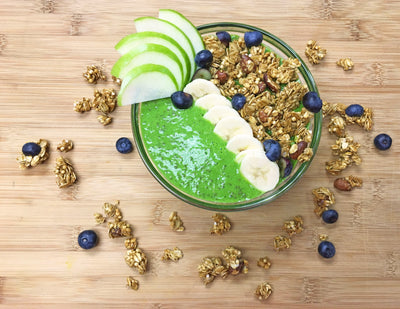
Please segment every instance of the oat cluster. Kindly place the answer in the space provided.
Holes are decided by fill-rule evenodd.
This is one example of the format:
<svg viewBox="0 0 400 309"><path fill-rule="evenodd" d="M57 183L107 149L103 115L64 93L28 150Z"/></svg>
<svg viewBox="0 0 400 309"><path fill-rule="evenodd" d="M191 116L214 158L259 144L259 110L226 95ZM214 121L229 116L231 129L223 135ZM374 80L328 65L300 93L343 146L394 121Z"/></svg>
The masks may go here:
<svg viewBox="0 0 400 309"><path fill-rule="evenodd" d="M268 270L271 266L271 262L268 256L264 256L266 257L260 257L257 262L257 266L258 266L265 269L266 270Z"/></svg>
<svg viewBox="0 0 400 309"><path fill-rule="evenodd" d="M320 47L315 40L309 40L307 43L306 49L305 50L305 54L308 59L310 63L315 64L319 64L320 62L325 56L327 52L326 49Z"/></svg>
<svg viewBox="0 0 400 309"><path fill-rule="evenodd" d="M334 195L328 188L324 187L320 187L312 190L314 204L315 208L314 209L314 213L319 217L321 217L322 213L335 203L335 199Z"/></svg>
<svg viewBox="0 0 400 309"><path fill-rule="evenodd" d="M356 176L350 175L350 176L338 178L334 181L334 187L342 191L350 191L354 188L357 187L361 187L363 182L362 179Z"/></svg>
<svg viewBox="0 0 400 309"><path fill-rule="evenodd" d="M354 141L353 137L348 136L346 137L342 137L336 140L335 144L331 146L332 154L338 158L327 162L326 163L326 169L329 173L333 175L337 175L343 170L349 166L353 164L360 165L362 161L358 153L358 151L360 144Z"/></svg>
<svg viewBox="0 0 400 309"><path fill-rule="evenodd" d="M177 247L173 248L175 249L165 249L162 258L163 261L171 260L172 261L177 261L183 257L183 253L182 250Z"/></svg>
<svg viewBox="0 0 400 309"><path fill-rule="evenodd" d="M255 293L259 300L264 300L268 299L272 292L272 286L267 282L262 282L261 284L257 286Z"/></svg>
<svg viewBox="0 0 400 309"><path fill-rule="evenodd" d="M63 152L67 152L73 149L73 143L72 141L67 139L64 139L58 144L57 149L58 151Z"/></svg>
<svg viewBox="0 0 400 309"><path fill-rule="evenodd" d="M181 232L185 230L185 228L183 222L181 218L176 211L174 211L170 214L169 219L170 225L172 230L174 231Z"/></svg>
<svg viewBox="0 0 400 309"><path fill-rule="evenodd" d="M304 229L303 224L303 218L300 216L296 216L292 219L288 220L284 222L282 229L284 231L288 234L288 236L284 235L279 235L275 236L273 245L275 250L279 251L290 248L292 244L292 240L291 237L295 236L293 235L300 234Z"/></svg>
<svg viewBox="0 0 400 309"><path fill-rule="evenodd" d="M139 281L131 276L128 276L127 279L127 287L128 287L134 290L138 290L139 286Z"/></svg>
<svg viewBox="0 0 400 309"><path fill-rule="evenodd" d="M34 167L42 163L48 159L49 157L49 145L48 141L43 139L40 139L34 143L38 144L41 148L41 150L39 154L35 156L30 156L24 155L22 152L21 154L17 159L19 166L21 169L25 169L30 167Z"/></svg>
<svg viewBox="0 0 400 309"><path fill-rule="evenodd" d="M341 58L335 63L339 66L342 67L344 71L347 71L353 69L354 65L354 62L349 58Z"/></svg>
<svg viewBox="0 0 400 309"><path fill-rule="evenodd" d="M107 78L101 69L101 68L96 65L91 65L87 66L86 70L83 74L83 76L89 84L97 84L97 81L100 80L106 81L108 79Z"/></svg>
<svg viewBox="0 0 400 309"><path fill-rule="evenodd" d="M211 229L211 234L221 235L227 232L231 229L231 223L228 217L220 213L217 213L212 216L212 217L214 221L213 225Z"/></svg>
<svg viewBox="0 0 400 309"><path fill-rule="evenodd" d="M56 159L56 165L54 170L54 174L57 176L56 182L59 188L63 188L68 187L72 185L76 182L77 178L73 167L71 163L68 159L61 156Z"/></svg>
<svg viewBox="0 0 400 309"><path fill-rule="evenodd" d="M245 45L243 37L230 42L228 48L214 36L206 36L204 40L206 48L213 53L213 62L210 68L212 76L211 81L218 86L222 95L231 98L238 92L246 96L246 103L239 113L250 125L253 131L253 135L262 142L267 139L275 139L280 143L283 157L288 157L291 145L301 141L310 142L312 138L312 133L307 127L313 115L305 109L297 110L303 97L308 90L306 86L298 82L298 68L301 64L299 60L291 58L281 59L274 53L266 50L264 46L254 46L249 49ZM301 157L302 162L310 160L312 156L312 148L307 148L305 155Z"/></svg>
<svg viewBox="0 0 400 309"><path fill-rule="evenodd" d="M229 275L237 275L241 273L247 274L248 270L248 261L242 258L242 254L240 250L232 246L228 246L225 250L222 251L222 259L219 257L205 257L202 261L198 268L199 277L200 277L205 285L210 283L217 277L225 278Z"/></svg>

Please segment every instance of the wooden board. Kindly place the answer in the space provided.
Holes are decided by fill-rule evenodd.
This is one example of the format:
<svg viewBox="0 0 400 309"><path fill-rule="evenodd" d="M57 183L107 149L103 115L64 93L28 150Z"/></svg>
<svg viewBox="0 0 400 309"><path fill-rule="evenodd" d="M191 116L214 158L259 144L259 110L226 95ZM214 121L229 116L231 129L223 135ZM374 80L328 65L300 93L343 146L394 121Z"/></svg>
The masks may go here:
<svg viewBox="0 0 400 309"><path fill-rule="evenodd" d="M272 203L252 210L227 214L233 223L232 231L220 237L209 235L213 213L190 206L172 196L155 181L144 166L137 152L126 155L118 154L113 146L120 136L131 136L130 107L118 108L113 115L113 123L105 128L97 122L95 112L82 115L73 112L74 100L92 96L94 87L85 83L81 76L87 64L102 64L108 73L119 55L112 47L125 35L134 32L133 19L145 15L156 16L158 9L167 6L163 1L92 1L40 0L20 1L2 0L0 7L0 106L0 308L223 308L257 308L398 308L400 300L400 267L399 154L400 80L398 43L400 39L400 3L396 1L255 1L245 3L241 1L170 1L168 7L181 11L196 25L219 21L243 22L265 29L283 39L303 57L306 41L315 38L329 53L320 65L310 66L323 99L330 102L359 103L373 108L375 125L370 133L353 126L348 130L361 145L362 165L345 170L344 176L353 174L364 178L363 188L344 193L335 191L340 220L329 227L314 215L311 190L322 185L333 189L333 177L325 172L324 165L331 157L330 146L335 140L327 131L325 120L320 149L306 174L289 192ZM124 216L132 225L140 246L149 257L149 271L142 277L125 265L123 241L108 239L105 227L95 225L93 213L101 211L103 203L119 200ZM219 255L228 244L240 247L251 266L248 274L216 281L205 288L196 274L202 257ZM61 190L56 186L53 171L58 153L55 146L64 138L72 139L76 147L66 155L73 163L80 180L73 187ZM19 170L16 159L24 142L41 138L50 141L51 156L44 164L29 170ZM306 231L295 237L291 250L275 253L272 247L273 236L280 234L283 222L295 215L303 215ZM102 238L97 248L87 252L78 248L76 240L79 231L90 228L97 230ZM327 234L338 250L333 260L322 260L315 251L321 233ZM385 153L373 148L374 135L387 131L393 138L393 147ZM274 292L265 305L253 296L256 286L265 280L272 284ZM176 246L183 250L184 258L176 263L165 263L160 260L163 250ZM179 235L170 230L168 216L174 209L180 214L187 228ZM351 57L355 63L353 71L345 72L334 63L341 57ZM256 259L267 254L272 260L272 269L265 271L256 266ZM130 274L140 280L140 289L136 291L125 288L125 280ZM110 82L97 87L113 86Z"/></svg>

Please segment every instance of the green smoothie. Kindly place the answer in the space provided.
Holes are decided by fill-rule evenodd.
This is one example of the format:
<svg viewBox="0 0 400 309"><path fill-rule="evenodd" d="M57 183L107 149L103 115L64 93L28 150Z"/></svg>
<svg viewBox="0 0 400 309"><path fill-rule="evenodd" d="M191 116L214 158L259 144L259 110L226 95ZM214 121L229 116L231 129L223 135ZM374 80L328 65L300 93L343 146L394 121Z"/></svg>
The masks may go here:
<svg viewBox="0 0 400 309"><path fill-rule="evenodd" d="M194 105L188 109L178 109L174 107L170 99L166 98L141 104L140 117L140 127L143 141L150 157L161 174L170 182L181 190L194 197L209 201L225 203L242 201L254 198L264 193L252 186L241 174L239 170L239 165L235 160L235 154L226 149L226 142L217 135L213 133L214 125L202 117L206 111Z"/></svg>

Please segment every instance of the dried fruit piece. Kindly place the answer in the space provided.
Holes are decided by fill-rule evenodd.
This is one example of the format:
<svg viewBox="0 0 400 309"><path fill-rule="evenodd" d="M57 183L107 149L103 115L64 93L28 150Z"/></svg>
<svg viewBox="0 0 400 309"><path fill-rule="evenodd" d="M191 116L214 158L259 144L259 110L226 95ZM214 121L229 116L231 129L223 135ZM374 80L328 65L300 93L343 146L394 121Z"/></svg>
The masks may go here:
<svg viewBox="0 0 400 309"><path fill-rule="evenodd" d="M260 300L266 300L270 296L272 292L272 288L270 284L266 282L262 282L256 289L255 294L258 298Z"/></svg>

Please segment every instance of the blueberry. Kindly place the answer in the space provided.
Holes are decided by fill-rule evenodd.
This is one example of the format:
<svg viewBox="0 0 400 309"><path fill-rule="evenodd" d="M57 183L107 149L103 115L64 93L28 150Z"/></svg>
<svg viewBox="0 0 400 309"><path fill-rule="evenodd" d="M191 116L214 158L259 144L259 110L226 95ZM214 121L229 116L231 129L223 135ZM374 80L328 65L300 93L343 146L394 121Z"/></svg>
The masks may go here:
<svg viewBox="0 0 400 309"><path fill-rule="evenodd" d="M232 106L235 110L239 110L242 109L246 102L246 97L242 94L238 93L233 96L231 101L232 105Z"/></svg>
<svg viewBox="0 0 400 309"><path fill-rule="evenodd" d="M321 110L322 106L322 100L321 100L316 92L312 92L310 91L305 94L303 98L303 106L308 110L314 113L318 113Z"/></svg>
<svg viewBox="0 0 400 309"><path fill-rule="evenodd" d="M357 104L351 104L353 105L349 105L345 110L346 115L350 116L351 117L358 117L362 116L364 112L364 108L361 105Z"/></svg>
<svg viewBox="0 0 400 309"><path fill-rule="evenodd" d="M231 37L229 33L225 31L221 31L216 33L217 38L227 47L228 47L230 42L231 42Z"/></svg>
<svg viewBox="0 0 400 309"><path fill-rule="evenodd" d="M246 46L249 48L253 46L257 46L260 45L263 40L263 36L261 32L257 31L249 31L244 34L244 38Z"/></svg>
<svg viewBox="0 0 400 309"><path fill-rule="evenodd" d="M338 216L339 216L337 211L333 209L327 209L329 210L325 210L322 214L322 218L324 222L330 224L334 223L338 220Z"/></svg>
<svg viewBox="0 0 400 309"><path fill-rule="evenodd" d="M81 248L86 249L90 249L96 246L98 241L98 238L96 233L92 230L83 230L78 236L78 243Z"/></svg>
<svg viewBox="0 0 400 309"><path fill-rule="evenodd" d="M212 76L210 71L204 68L198 68L200 69L196 70L192 78L192 80L199 79L203 79L210 80Z"/></svg>
<svg viewBox="0 0 400 309"><path fill-rule="evenodd" d="M205 68L209 67L213 60L213 56L211 52L208 50L202 50L198 52L195 57L195 62L197 66L201 68Z"/></svg>
<svg viewBox="0 0 400 309"><path fill-rule="evenodd" d="M34 156L38 155L41 151L41 146L33 142L27 142L29 143L25 143L22 148L22 151L25 156Z"/></svg>
<svg viewBox="0 0 400 309"><path fill-rule="evenodd" d="M118 139L116 143L116 147L117 151L124 154L132 152L133 148L133 146L131 142L128 138L124 137L122 137Z"/></svg>
<svg viewBox="0 0 400 309"><path fill-rule="evenodd" d="M278 164L280 171L280 177L283 178L289 176L292 170L293 166L290 160L290 159L285 158L281 158L278 163Z"/></svg>
<svg viewBox="0 0 400 309"><path fill-rule="evenodd" d="M171 100L174 106L179 109L187 109L191 107L193 103L193 98L191 94L183 92L184 91L175 91L171 96Z"/></svg>
<svg viewBox="0 0 400 309"><path fill-rule="evenodd" d="M381 133L374 138L374 146L380 150L386 150L390 148L392 144L392 138L388 135L384 133Z"/></svg>
<svg viewBox="0 0 400 309"><path fill-rule="evenodd" d="M325 258L332 258L335 254L336 253L335 246L329 241L323 241L319 244L318 249L318 251L321 256Z"/></svg>
<svg viewBox="0 0 400 309"><path fill-rule="evenodd" d="M268 139L263 142L263 144L266 154L267 158L271 161L275 161L279 159L281 155L281 148L280 144L276 141L272 139Z"/></svg>

